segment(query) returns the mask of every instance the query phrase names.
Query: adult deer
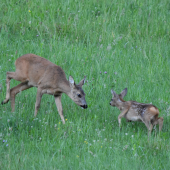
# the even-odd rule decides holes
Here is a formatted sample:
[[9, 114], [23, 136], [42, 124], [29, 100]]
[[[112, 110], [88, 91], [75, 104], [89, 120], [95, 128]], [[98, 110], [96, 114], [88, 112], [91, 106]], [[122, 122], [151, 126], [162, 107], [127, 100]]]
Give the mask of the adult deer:
[[149, 104], [139, 103], [135, 101], [124, 101], [123, 99], [124, 97], [127, 93], [127, 88], [125, 88], [120, 94], [116, 94], [116, 92], [112, 90], [111, 91], [112, 95], [112, 99], [111, 100], [110, 105], [118, 108], [121, 112], [118, 117], [119, 126], [120, 128], [121, 122], [121, 118], [123, 117], [128, 121], [141, 121], [145, 124], [148, 129], [148, 136], [151, 133], [153, 126], [159, 124], [159, 131], [163, 130], [162, 129], [163, 123], [163, 119], [162, 117], [158, 117], [159, 113], [159, 111], [155, 105]]
[[[87, 108], [87, 104], [85, 98], [85, 94], [82, 88], [85, 82], [85, 78], [81, 80], [79, 84], [75, 84], [74, 79], [70, 76], [68, 81], [64, 72], [62, 68], [43, 58], [34, 54], [27, 54], [20, 57], [15, 61], [16, 71], [14, 72], [7, 72], [6, 81], [7, 90], [6, 93], [6, 99], [1, 103], [3, 104], [7, 103], [10, 99], [11, 101], [12, 112], [15, 108], [15, 98], [16, 94], [24, 90], [28, 89], [32, 87], [37, 87], [37, 94], [36, 99], [34, 116], [36, 117], [39, 107], [40, 109], [40, 105], [41, 99], [43, 94], [49, 94], [54, 96], [55, 98], [55, 102], [63, 124], [65, 124], [65, 123], [61, 101], [62, 92], [68, 95], [76, 104], [85, 109]], [[10, 79], [14, 79], [21, 82], [20, 84], [10, 89]]]

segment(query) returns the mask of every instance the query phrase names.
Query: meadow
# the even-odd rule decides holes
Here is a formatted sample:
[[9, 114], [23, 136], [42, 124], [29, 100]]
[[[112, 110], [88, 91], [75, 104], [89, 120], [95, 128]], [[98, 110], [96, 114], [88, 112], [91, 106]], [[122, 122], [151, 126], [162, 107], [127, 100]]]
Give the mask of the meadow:
[[[147, 170], [165, 170], [170, 169], [170, 134], [169, 130], [170, 126], [170, 26], [170, 1], [166, 0], [162, 1], [158, 0], [109, 0], [105, 1], [101, 0], [71, 0], [59, 1], [51, 0], [47, 1], [43, 0], [38, 0], [34, 1], [28, 0], [1, 0], [0, 9], [0, 100], [5, 99], [6, 91], [6, 71], [15, 71], [15, 67], [14, 63], [16, 59], [24, 54], [31, 53], [41, 56], [62, 67], [66, 74], [67, 78], [71, 75], [77, 83], [86, 76], [87, 76], [83, 89], [86, 94], [86, 100], [89, 108], [84, 110], [77, 105], [67, 96], [63, 93], [62, 100], [63, 111], [66, 122], [63, 126], [55, 104], [54, 97], [49, 95], [43, 95], [40, 108], [37, 117], [34, 119], [34, 109], [37, 89], [33, 88], [19, 93], [16, 97], [16, 108], [14, 113], [11, 112], [10, 101], [7, 105], [0, 106], [0, 170], [32, 169], [55, 170], [76, 170], [81, 169], [105, 170], [109, 169], [126, 170], [130, 169]], [[144, 103], [151, 103], [158, 107], [161, 117], [164, 117], [164, 123], [162, 131], [159, 135], [158, 126], [153, 131], [149, 141], [147, 134], [147, 129], [143, 123], [137, 122], [127, 122], [122, 118], [122, 130], [119, 129], [117, 118], [120, 112], [117, 108], [111, 107], [109, 104], [111, 97], [111, 89], [119, 93], [126, 87], [129, 89], [125, 100], [134, 100]], [[11, 79], [11, 88], [20, 83]]]

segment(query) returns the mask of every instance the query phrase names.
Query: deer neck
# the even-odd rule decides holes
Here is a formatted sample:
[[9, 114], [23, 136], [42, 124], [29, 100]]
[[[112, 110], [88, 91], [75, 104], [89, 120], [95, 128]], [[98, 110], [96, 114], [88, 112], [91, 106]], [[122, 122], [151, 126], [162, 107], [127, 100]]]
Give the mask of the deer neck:
[[116, 106], [120, 111], [125, 109], [126, 105], [126, 103], [127, 102], [119, 101]]
[[72, 99], [72, 94], [71, 96], [72, 92], [71, 94], [71, 88], [68, 81], [64, 81], [66, 82], [62, 84], [61, 89], [62, 87], [62, 92], [66, 94], [67, 95]]

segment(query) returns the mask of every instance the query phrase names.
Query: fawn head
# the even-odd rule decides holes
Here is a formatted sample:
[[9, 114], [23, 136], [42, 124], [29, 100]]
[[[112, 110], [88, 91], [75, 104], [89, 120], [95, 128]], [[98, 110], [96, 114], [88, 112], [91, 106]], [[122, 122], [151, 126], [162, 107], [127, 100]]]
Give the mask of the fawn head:
[[111, 102], [110, 100], [110, 105], [116, 107], [114, 106], [118, 106], [119, 103], [123, 101], [124, 96], [126, 96], [127, 92], [127, 88], [125, 88], [120, 94], [116, 94], [116, 92], [111, 89], [112, 97]]
[[82, 108], [84, 109], [88, 109], [86, 108], [88, 107], [85, 99], [85, 94], [82, 88], [83, 84], [84, 85], [86, 77], [79, 82], [79, 84], [76, 84], [73, 78], [71, 77], [73, 76], [69, 76], [69, 83], [71, 90], [70, 94], [70, 98], [78, 105]]

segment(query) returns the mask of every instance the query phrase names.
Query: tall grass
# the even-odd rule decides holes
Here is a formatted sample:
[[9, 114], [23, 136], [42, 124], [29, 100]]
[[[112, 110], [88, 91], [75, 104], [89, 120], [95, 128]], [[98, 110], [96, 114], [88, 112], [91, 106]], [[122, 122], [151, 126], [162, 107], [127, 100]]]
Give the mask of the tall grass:
[[[39, 0], [35, 1], [25, 0], [21, 1], [11, 0], [1, 1], [0, 6], [0, 49], [1, 53], [0, 60], [0, 100], [5, 99], [6, 89], [5, 80], [7, 71], [15, 71], [14, 62], [20, 56], [27, 53], [33, 53], [46, 58], [63, 68], [67, 76], [72, 75], [77, 83], [86, 75], [87, 81], [83, 88], [86, 94], [86, 99], [89, 106], [87, 110], [83, 110], [72, 101], [65, 95], [62, 96], [62, 102], [66, 124], [62, 124], [52, 96], [44, 95], [42, 99], [41, 106], [36, 119], [34, 119], [34, 107], [36, 95], [36, 88], [32, 88], [17, 95], [16, 100], [16, 109], [14, 113], [11, 113], [11, 108], [9, 103], [0, 107], [0, 169], [98, 169], [169, 169], [170, 149], [169, 119], [170, 101], [170, 83], [169, 79], [170, 67], [170, 24], [170, 2], [167, 0], [162, 1], [156, 0], [143, 0], [139, 1], [133, 0], [112, 0], [105, 1], [101, 0], [81, 1], [74, 0], [62, 1], [56, 1], [52, 0], [48, 1]], [[144, 124], [136, 122], [132, 123], [127, 123], [124, 119], [122, 122], [122, 129], [119, 131], [117, 118], [119, 113], [118, 109], [111, 107], [109, 104], [111, 97], [111, 87], [118, 93], [122, 91], [126, 86], [128, 89], [128, 93], [124, 100], [134, 100], [145, 103], [152, 103], [158, 107], [160, 111], [160, 116], [164, 116], [164, 123], [162, 132], [159, 136], [158, 129], [153, 130], [150, 141], [147, 138], [147, 129]], [[18, 81], [12, 80], [11, 87], [17, 85]]]

